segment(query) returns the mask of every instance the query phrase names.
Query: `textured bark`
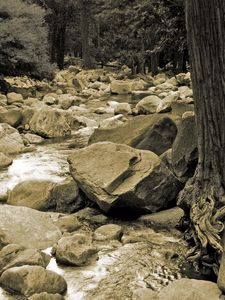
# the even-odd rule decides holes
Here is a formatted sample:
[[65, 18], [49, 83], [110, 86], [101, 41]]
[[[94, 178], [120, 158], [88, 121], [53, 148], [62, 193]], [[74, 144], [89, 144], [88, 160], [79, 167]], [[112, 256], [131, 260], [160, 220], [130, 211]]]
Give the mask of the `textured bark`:
[[223, 230], [224, 226], [221, 221], [224, 216], [225, 199], [224, 195], [225, 181], [225, 72], [225, 0], [186, 0], [186, 16], [188, 36], [188, 42], [190, 54], [192, 79], [198, 136], [198, 150], [199, 154], [198, 165], [195, 175], [187, 185], [179, 199], [180, 203], [190, 202], [190, 214], [195, 241], [200, 248], [199, 254], [206, 250], [209, 245], [218, 251], [223, 251], [220, 242], [220, 234]]

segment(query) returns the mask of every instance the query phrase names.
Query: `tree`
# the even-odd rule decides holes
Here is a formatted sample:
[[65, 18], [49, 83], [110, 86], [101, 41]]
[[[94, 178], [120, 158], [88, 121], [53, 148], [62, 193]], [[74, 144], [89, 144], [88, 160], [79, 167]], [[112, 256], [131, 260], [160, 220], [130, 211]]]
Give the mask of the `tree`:
[[194, 177], [187, 183], [185, 188], [179, 198], [179, 202], [181, 206], [190, 208], [190, 216], [192, 227], [192, 234], [196, 243], [195, 252], [195, 259], [201, 257], [206, 253], [213, 249], [213, 252], [221, 252], [220, 235], [224, 228], [222, 220], [225, 215], [225, 116], [225, 34], [224, 26], [225, 22], [225, 0], [186, 0], [186, 12], [188, 39], [188, 43], [190, 52], [192, 81], [195, 104], [195, 111], [198, 136], [198, 154], [199, 152], [198, 165]]
[[48, 35], [44, 20], [45, 14], [45, 10], [36, 5], [27, 3], [20, 0], [9, 0], [0, 2], [0, 73], [7, 75], [11, 75], [26, 74], [39, 77], [50, 77], [54, 68], [49, 62], [47, 36]]

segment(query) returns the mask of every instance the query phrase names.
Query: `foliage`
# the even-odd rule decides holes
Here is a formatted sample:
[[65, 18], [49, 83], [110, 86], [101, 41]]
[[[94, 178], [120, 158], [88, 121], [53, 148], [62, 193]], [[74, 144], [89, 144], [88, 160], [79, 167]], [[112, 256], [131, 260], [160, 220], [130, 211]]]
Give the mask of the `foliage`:
[[33, 4], [28, 4], [20, 0], [8, 0], [0, 2], [0, 72], [4, 74], [15, 75], [25, 73], [38, 77], [50, 77], [53, 71], [53, 66], [49, 63], [47, 38], [48, 34], [44, 21], [45, 14], [45, 10], [38, 6]]

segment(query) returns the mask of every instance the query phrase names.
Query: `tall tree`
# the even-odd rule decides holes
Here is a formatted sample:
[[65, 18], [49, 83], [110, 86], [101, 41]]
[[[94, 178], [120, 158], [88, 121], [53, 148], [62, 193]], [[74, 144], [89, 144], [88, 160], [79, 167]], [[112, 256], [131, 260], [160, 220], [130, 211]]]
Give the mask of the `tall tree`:
[[222, 220], [225, 215], [225, 110], [225, 22], [225, 0], [186, 0], [186, 14], [188, 37], [188, 43], [190, 52], [192, 81], [195, 104], [195, 109], [198, 137], [198, 151], [199, 155], [197, 168], [194, 176], [187, 184], [179, 199], [180, 205], [189, 204], [193, 232], [193, 236], [197, 245], [195, 258], [202, 256], [202, 254], [212, 248], [218, 252], [222, 251], [220, 240], [220, 234], [224, 228]]
[[54, 68], [49, 62], [47, 34], [47, 27], [45, 23], [45, 10], [38, 6], [33, 4], [29, 4], [21, 0], [8, 0], [6, 1], [0, 1], [0, 73], [7, 75], [11, 75], [26, 74], [41, 77], [46, 77], [51, 76]]

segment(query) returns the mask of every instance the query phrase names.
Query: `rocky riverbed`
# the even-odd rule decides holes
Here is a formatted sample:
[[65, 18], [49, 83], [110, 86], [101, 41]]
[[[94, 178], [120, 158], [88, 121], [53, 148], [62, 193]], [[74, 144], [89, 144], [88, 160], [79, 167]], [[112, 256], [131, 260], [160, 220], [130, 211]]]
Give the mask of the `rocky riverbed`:
[[43, 300], [80, 300], [171, 299], [199, 299], [219, 299], [221, 292], [214, 283], [200, 280], [188, 279], [189, 272], [185, 268], [185, 256], [189, 248], [177, 226], [183, 215], [182, 209], [176, 207], [176, 200], [186, 181], [193, 174], [197, 159], [196, 135], [190, 74], [180, 74], [175, 77], [160, 74], [153, 78], [149, 75], [132, 77], [128, 68], [116, 73], [103, 70], [80, 70], [74, 65], [65, 70], [58, 72], [52, 82], [32, 80], [26, 77], [6, 78], [11, 87], [6, 95], [0, 94], [0, 214], [0, 300], [18, 299]]

